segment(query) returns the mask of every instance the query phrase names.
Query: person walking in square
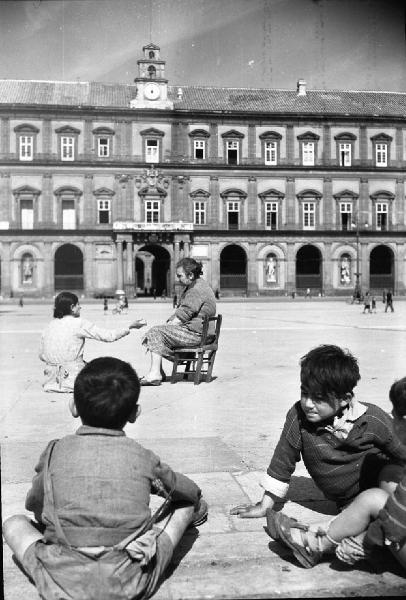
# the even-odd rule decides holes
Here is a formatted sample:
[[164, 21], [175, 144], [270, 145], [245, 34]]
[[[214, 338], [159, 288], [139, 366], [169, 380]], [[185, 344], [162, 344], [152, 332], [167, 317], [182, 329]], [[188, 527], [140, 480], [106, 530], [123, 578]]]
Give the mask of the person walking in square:
[[368, 290], [365, 294], [364, 299], [364, 306], [363, 315], [365, 312], [372, 313], [371, 306], [371, 299], [369, 291]]
[[[3, 523], [3, 535], [19, 563], [34, 582], [43, 600], [127, 600], [131, 598], [149, 598], [156, 590], [172, 558], [174, 550], [188, 527], [201, 525], [207, 518], [208, 508], [196, 483], [181, 473], [174, 471], [155, 454], [127, 436], [123, 429], [127, 423], [134, 423], [140, 412], [138, 402], [140, 387], [138, 376], [130, 364], [113, 357], [102, 357], [90, 361], [76, 377], [73, 396], [69, 404], [72, 415], [80, 418], [82, 424], [75, 433], [50, 442], [41, 455], [26, 500], [26, 509], [34, 514], [37, 523], [32, 522], [24, 515], [14, 515]], [[157, 494], [165, 499], [163, 505], [151, 517], [150, 494]]]
[[386, 299], [385, 314], [387, 311], [389, 307], [392, 313], [393, 311], [394, 313], [393, 302], [393, 295], [392, 290], [388, 290], [388, 291], [386, 294]]

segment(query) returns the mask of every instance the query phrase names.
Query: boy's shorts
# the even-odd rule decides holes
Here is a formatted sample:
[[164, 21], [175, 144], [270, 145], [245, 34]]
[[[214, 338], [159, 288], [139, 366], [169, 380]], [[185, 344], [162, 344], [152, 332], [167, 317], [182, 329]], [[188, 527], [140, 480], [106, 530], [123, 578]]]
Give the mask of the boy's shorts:
[[129, 600], [136, 597], [149, 598], [155, 591], [172, 558], [174, 548], [170, 539], [165, 531], [154, 527], [156, 534], [156, 552], [147, 565], [141, 565], [124, 550], [108, 550], [98, 558], [93, 558], [73, 548], [59, 544], [46, 543], [42, 540], [33, 543], [26, 551], [23, 558], [22, 566], [34, 582], [41, 597], [46, 599], [71, 600]]

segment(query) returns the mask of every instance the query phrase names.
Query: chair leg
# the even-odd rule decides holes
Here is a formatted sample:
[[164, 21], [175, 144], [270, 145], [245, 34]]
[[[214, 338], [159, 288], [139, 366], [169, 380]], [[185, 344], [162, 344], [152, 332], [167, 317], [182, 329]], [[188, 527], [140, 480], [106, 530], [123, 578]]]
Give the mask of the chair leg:
[[195, 372], [194, 385], [198, 385], [200, 383], [201, 371], [203, 363], [204, 353], [200, 352], [197, 359], [196, 364]]
[[216, 355], [216, 351], [212, 351], [209, 357], [208, 363], [208, 367], [207, 371], [206, 380], [207, 383], [211, 381], [212, 377], [212, 372], [214, 364], [215, 357]]
[[178, 362], [178, 357], [175, 356], [173, 360], [173, 365], [171, 377], [171, 384], [175, 384], [176, 382], [176, 377]]

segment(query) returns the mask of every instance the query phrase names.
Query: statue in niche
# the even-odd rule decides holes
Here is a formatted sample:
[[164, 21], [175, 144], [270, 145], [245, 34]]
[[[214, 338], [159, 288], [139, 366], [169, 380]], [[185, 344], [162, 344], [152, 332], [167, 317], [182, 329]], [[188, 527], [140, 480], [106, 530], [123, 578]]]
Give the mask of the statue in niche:
[[270, 256], [267, 258], [265, 270], [266, 276], [266, 282], [269, 283], [276, 283], [277, 279], [276, 278], [276, 261], [274, 256]]
[[26, 285], [28, 285], [33, 283], [33, 276], [34, 266], [33, 259], [31, 255], [24, 255], [22, 262], [22, 283]]
[[348, 256], [344, 255], [341, 260], [340, 267], [340, 283], [343, 285], [350, 285], [351, 283], [350, 263], [349, 258]]

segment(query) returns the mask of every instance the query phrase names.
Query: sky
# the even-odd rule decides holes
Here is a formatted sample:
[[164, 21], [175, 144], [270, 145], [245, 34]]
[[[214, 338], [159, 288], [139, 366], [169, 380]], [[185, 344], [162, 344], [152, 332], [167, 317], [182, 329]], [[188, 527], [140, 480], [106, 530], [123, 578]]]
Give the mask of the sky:
[[406, 0], [25, 0], [0, 0], [0, 78], [75, 81], [96, 81], [132, 83], [137, 74], [137, 59], [142, 57], [142, 46], [152, 41], [161, 47], [161, 56], [166, 62], [166, 74], [170, 85], [192, 85], [286, 89], [296, 89], [297, 79], [305, 78], [309, 89], [382, 90], [406, 92], [406, 54], [405, 31]]

